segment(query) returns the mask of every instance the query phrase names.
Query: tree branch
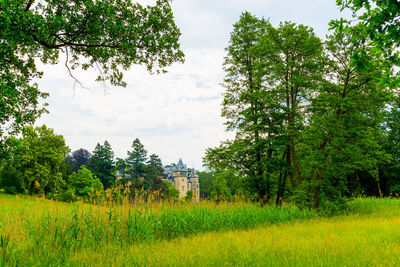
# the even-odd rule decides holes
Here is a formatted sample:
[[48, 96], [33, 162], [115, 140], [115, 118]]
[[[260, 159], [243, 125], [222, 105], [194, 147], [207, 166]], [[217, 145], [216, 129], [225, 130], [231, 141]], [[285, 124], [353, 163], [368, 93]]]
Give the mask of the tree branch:
[[74, 85], [77, 84], [79, 84], [82, 88], [86, 89], [90, 89], [86, 87], [82, 84], [82, 82], [80, 81], [73, 75], [71, 70], [68, 64], [69, 58], [68, 48], [66, 48], [66, 58], [65, 65], [71, 78], [73, 78], [75, 82], [74, 81]]
[[25, 12], [27, 12], [31, 7], [35, 0], [29, 0], [29, 1], [25, 9]]

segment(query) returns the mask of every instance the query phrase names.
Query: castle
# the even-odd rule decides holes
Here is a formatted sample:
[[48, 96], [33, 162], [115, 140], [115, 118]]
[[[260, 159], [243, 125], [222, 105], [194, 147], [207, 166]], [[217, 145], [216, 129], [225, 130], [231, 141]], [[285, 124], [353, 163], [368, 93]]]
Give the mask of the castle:
[[188, 191], [192, 191], [193, 195], [193, 202], [200, 202], [200, 193], [199, 178], [195, 172], [194, 168], [190, 170], [185, 166], [180, 158], [176, 166], [164, 169], [167, 176], [167, 181], [171, 182], [174, 186], [179, 192], [179, 198], [183, 198], [186, 197]]

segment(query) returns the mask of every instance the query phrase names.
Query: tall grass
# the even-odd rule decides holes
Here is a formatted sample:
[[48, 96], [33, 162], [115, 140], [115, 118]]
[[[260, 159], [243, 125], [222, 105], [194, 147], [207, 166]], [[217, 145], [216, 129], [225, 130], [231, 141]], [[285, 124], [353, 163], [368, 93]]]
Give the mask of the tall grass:
[[[101, 250], [107, 247], [123, 249], [133, 245], [153, 243], [158, 240], [168, 240], [210, 232], [225, 232], [238, 229], [249, 229], [259, 226], [271, 225], [288, 222], [298, 222], [319, 217], [317, 213], [307, 210], [300, 210], [292, 206], [287, 206], [278, 208], [261, 206], [244, 202], [215, 204], [211, 202], [191, 203], [169, 203], [134, 206], [124, 205], [113, 207], [80, 203], [71, 204], [51, 201], [43, 199], [0, 194], [0, 266], [5, 264], [14, 265], [64, 265], [72, 255], [86, 250], [90, 251]], [[349, 204], [349, 212], [364, 214], [380, 208], [382, 212], [389, 210], [400, 213], [400, 202], [396, 200], [372, 200], [359, 199]]]
[[[261, 227], [246, 231], [234, 231], [211, 233], [189, 237], [132, 246], [120, 252], [119, 257], [110, 256], [116, 251], [111, 246], [93, 253], [97, 257], [96, 264], [106, 266], [110, 265], [151, 266], [386, 266], [399, 266], [400, 256], [399, 229], [400, 217], [380, 218], [357, 216], [340, 216], [342, 217], [324, 218], [298, 223], [291, 223]], [[88, 251], [75, 254], [71, 261], [73, 263], [85, 263], [89, 265], [94, 263], [88, 255]]]

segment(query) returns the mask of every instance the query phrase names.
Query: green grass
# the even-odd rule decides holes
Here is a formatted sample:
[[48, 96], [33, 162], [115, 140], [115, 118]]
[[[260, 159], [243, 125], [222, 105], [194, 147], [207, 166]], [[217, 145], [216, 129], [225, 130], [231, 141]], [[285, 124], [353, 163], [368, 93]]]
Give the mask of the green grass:
[[[326, 242], [332, 231], [343, 227], [343, 243], [353, 235], [352, 224], [357, 230], [367, 232], [369, 228], [378, 236], [382, 235], [376, 228], [381, 222], [387, 229], [384, 236], [385, 244], [393, 245], [394, 231], [399, 233], [400, 201], [391, 199], [357, 199], [349, 203], [349, 216], [322, 218], [312, 211], [303, 211], [291, 206], [278, 208], [266, 207], [245, 203], [223, 203], [219, 205], [209, 202], [197, 204], [156, 204], [136, 207], [125, 205], [112, 208], [81, 203], [68, 204], [27, 197], [18, 197], [0, 194], [0, 265], [56, 266], [61, 265], [164, 265], [208, 265], [239, 264], [244, 265], [248, 262], [254, 265], [273, 259], [276, 264], [285, 264], [290, 265], [297, 261], [289, 261], [290, 255], [302, 258], [306, 255], [318, 265], [325, 265], [331, 259], [322, 257], [320, 262], [311, 255], [320, 255], [321, 251], [311, 249], [312, 245], [318, 246], [318, 242]], [[311, 235], [315, 243], [296, 243], [294, 239], [301, 239]], [[382, 242], [375, 242], [376, 249], [383, 249]], [[271, 254], [279, 251], [284, 254], [275, 257]], [[359, 224], [364, 220], [369, 220], [372, 224]], [[338, 250], [335, 255], [340, 256], [342, 251]], [[281, 256], [288, 261], [277, 260]], [[292, 240], [289, 245], [283, 240]], [[268, 247], [268, 253], [261, 248]], [[365, 242], [359, 238], [356, 242]], [[391, 229], [392, 224], [398, 228]], [[371, 236], [374, 240], [379, 237]]]

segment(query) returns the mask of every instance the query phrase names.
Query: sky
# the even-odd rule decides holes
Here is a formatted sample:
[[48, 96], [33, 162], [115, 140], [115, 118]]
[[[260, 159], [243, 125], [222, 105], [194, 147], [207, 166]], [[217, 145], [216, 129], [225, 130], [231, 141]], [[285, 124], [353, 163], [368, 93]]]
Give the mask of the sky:
[[[182, 33], [180, 41], [182, 50], [185, 54], [185, 63], [173, 65], [167, 68], [168, 74], [149, 75], [143, 66], [134, 66], [124, 74], [127, 87], [105, 87], [94, 81], [98, 74], [95, 68], [85, 71], [75, 70], [74, 74], [87, 88], [74, 86], [74, 80], [69, 77], [61, 57], [59, 65], [39, 65], [45, 76], [38, 81], [40, 89], [51, 94], [47, 99], [49, 114], [44, 114], [35, 125], [45, 124], [63, 136], [72, 151], [82, 148], [93, 151], [97, 143], [103, 143], [106, 139], [111, 144], [116, 158], [125, 158], [133, 140], [139, 137], [149, 154], [158, 154], [164, 164], [177, 163], [180, 157], [189, 168], [203, 169], [202, 159], [207, 148], [218, 146], [221, 141], [234, 137], [234, 133], [225, 131], [224, 119], [220, 116], [223, 90], [220, 84], [224, 77], [222, 63], [233, 26], [242, 12], [248, 11], [254, 15], [268, 19], [275, 27], [284, 20], [311, 26], [322, 40], [328, 33], [330, 19], [351, 16], [348, 12], [341, 12], [333, 0], [174, 0], [172, 4], [175, 20]], [[141, 3], [154, 3], [155, 1], [142, 0]]]

